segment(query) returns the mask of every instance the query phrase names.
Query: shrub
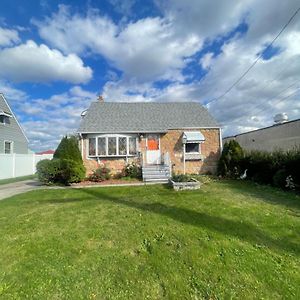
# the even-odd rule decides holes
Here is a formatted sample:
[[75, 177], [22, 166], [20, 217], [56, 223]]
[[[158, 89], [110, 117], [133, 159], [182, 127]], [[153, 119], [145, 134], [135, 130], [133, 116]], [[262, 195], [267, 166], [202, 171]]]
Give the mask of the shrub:
[[108, 180], [110, 177], [110, 169], [106, 167], [99, 167], [98, 169], [94, 170], [92, 174], [89, 176], [89, 180], [96, 182], [100, 182], [106, 180]]
[[178, 175], [173, 175], [172, 178], [173, 181], [176, 182], [190, 182], [191, 180], [191, 176], [186, 174], [176, 174]]
[[237, 155], [237, 159], [233, 160], [232, 161], [229, 149], [229, 144], [225, 144], [223, 153], [219, 163], [219, 171], [221, 175], [230, 176], [232, 177], [232, 170], [242, 173], [247, 169], [247, 178], [261, 184], [268, 184], [285, 189], [293, 189], [300, 190], [300, 149], [296, 149], [285, 152], [281, 151], [270, 152], [256, 151], [247, 152], [243, 156]]
[[127, 164], [124, 169], [123, 172], [125, 176], [126, 177], [136, 178], [138, 179], [142, 178], [142, 170], [140, 166], [134, 163], [130, 163], [132, 164]]
[[286, 180], [288, 176], [288, 175], [285, 169], [281, 169], [277, 171], [273, 177], [273, 185], [277, 187], [283, 188], [283, 189], [285, 188], [287, 183], [286, 184]]
[[46, 159], [38, 162], [36, 166], [37, 173], [39, 181], [45, 184], [51, 184], [57, 182], [61, 176], [60, 175], [61, 170], [60, 165], [60, 160], [56, 160], [54, 159], [52, 160]]
[[79, 182], [83, 180], [85, 176], [85, 169], [82, 163], [77, 162], [73, 160], [67, 159], [61, 159], [60, 162], [60, 169], [58, 181], [66, 185], [67, 185], [71, 183]]
[[53, 158], [59, 159], [63, 159], [72, 160], [77, 162], [82, 163], [82, 159], [80, 151], [78, 145], [78, 141], [76, 137], [74, 136], [69, 137], [65, 136], [66, 137], [63, 137], [55, 152], [53, 156]]
[[241, 171], [239, 163], [240, 161], [243, 157], [244, 156], [243, 151], [241, 147], [238, 142], [234, 140], [230, 140], [230, 141], [225, 143], [223, 149], [221, 156], [218, 163], [218, 174], [224, 176], [233, 177], [237, 177], [241, 172]]

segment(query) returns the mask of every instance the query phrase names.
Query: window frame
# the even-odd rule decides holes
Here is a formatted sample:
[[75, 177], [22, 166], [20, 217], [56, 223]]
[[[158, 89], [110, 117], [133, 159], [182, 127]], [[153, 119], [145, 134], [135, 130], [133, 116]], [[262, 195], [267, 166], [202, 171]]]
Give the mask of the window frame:
[[[189, 142], [185, 144], [185, 152], [187, 155], [201, 154], [201, 142], [195, 142], [189, 143]], [[189, 144], [197, 144], [198, 146], [198, 152], [187, 152], [187, 148], [186, 146]]]
[[[139, 148], [138, 139], [138, 135], [133, 135], [113, 134], [103, 134], [99, 135], [93, 134], [95, 135], [90, 135], [87, 137], [86, 150], [87, 148], [86, 154], [87, 158], [98, 158], [96, 157], [102, 158], [127, 157], [131, 157], [138, 156]], [[116, 154], [112, 155], [108, 155], [108, 138], [112, 137], [116, 139]], [[104, 155], [98, 155], [98, 139], [101, 138], [105, 138], [105, 150], [106, 154]], [[126, 154], [120, 154], [119, 151], [119, 138], [126, 138]], [[131, 138], [135, 138], [136, 144], [136, 153], [134, 154], [130, 154], [129, 151], [129, 139]], [[95, 150], [95, 155], [90, 155], [89, 152], [89, 140], [93, 138], [94, 140], [95, 138], [95, 146], [96, 152]]]
[[[4, 140], [4, 152], [2, 153], [7, 154], [13, 154], [14, 148], [14, 142], [10, 140]], [[8, 153], [6, 153], [6, 143], [9, 143], [10, 145], [10, 152]]]

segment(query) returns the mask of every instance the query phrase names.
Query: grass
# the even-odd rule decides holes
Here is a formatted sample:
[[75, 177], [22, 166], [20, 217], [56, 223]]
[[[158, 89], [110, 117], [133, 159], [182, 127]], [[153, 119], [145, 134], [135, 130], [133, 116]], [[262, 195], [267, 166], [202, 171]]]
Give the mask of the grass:
[[4, 179], [0, 180], [0, 185], [6, 184], [13, 183], [17, 182], [22, 181], [28, 180], [36, 178], [36, 175], [29, 175], [27, 176], [16, 177], [14, 178]]
[[154, 186], [45, 190], [38, 190], [14, 197], [0, 202], [0, 298], [7, 299], [204, 299], [300, 299], [300, 196], [241, 181], [221, 181], [206, 183], [201, 190], [176, 192], [163, 186]]

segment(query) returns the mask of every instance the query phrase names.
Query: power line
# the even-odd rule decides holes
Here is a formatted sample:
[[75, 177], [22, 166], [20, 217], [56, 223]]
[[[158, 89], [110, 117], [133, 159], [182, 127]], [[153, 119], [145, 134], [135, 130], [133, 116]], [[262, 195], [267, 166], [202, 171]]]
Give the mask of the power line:
[[268, 50], [274, 43], [282, 33], [288, 26], [300, 10], [300, 7], [298, 7], [298, 8], [279, 32], [271, 42], [260, 54], [245, 72], [228, 88], [224, 93], [217, 97], [213, 99], [209, 102], [205, 105], [207, 105], [222, 98], [230, 92], [249, 72], [256, 64], [262, 57], [266, 50]]
[[[295, 95], [299, 90], [300, 92], [300, 86], [298, 86], [295, 90], [288, 95], [285, 96], [274, 101], [273, 104], [277, 104], [276, 105], [289, 98]], [[260, 114], [268, 109], [270, 109], [270, 107], [263, 107], [263, 108], [258, 110], [254, 110], [254, 111], [256, 114]], [[298, 81], [283, 90], [275, 96], [271, 98], [274, 98], [282, 93], [297, 83]], [[238, 121], [239, 120], [243, 117], [241, 115], [241, 117], [234, 119], [234, 121]], [[224, 125], [230, 124], [228, 123], [224, 123]], [[271, 100], [269, 99], [265, 100], [267, 101]], [[256, 108], [258, 108], [258, 106], [253, 107]], [[232, 120], [229, 122], [232, 123]]]

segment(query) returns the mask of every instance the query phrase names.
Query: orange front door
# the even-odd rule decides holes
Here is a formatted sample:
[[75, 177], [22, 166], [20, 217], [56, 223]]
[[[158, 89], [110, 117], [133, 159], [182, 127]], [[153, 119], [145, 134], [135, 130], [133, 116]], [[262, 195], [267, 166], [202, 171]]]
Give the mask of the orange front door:
[[160, 140], [159, 135], [153, 134], [149, 134], [147, 137], [147, 163], [150, 164], [159, 164], [161, 163], [160, 144]]

